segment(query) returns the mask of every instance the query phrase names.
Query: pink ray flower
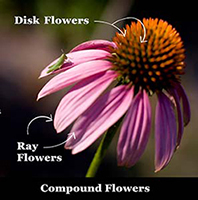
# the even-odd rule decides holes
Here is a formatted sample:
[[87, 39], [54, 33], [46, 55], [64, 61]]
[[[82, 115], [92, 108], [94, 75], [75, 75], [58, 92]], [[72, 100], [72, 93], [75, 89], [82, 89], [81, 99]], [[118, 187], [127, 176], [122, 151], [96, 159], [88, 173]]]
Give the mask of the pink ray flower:
[[[71, 131], [76, 133], [76, 139], [69, 140], [65, 145], [65, 149], [72, 149], [73, 154], [79, 153], [88, 147], [121, 118], [124, 117], [121, 128], [117, 148], [117, 155], [118, 165], [130, 167], [134, 165], [141, 157], [146, 147], [149, 138], [151, 126], [151, 108], [149, 97], [156, 93], [158, 98], [155, 114], [155, 170], [158, 171], [165, 167], [170, 161], [176, 148], [180, 145], [183, 134], [184, 128], [190, 121], [190, 106], [185, 92], [180, 82], [180, 77], [184, 72], [184, 52], [183, 43], [177, 31], [165, 21], [156, 19], [144, 19], [143, 22], [147, 30], [146, 43], [140, 43], [139, 39], [143, 31], [143, 29], [140, 23], [133, 23], [124, 29], [125, 35], [117, 33], [112, 42], [104, 40], [95, 40], [86, 42], [79, 45], [66, 54], [66, 58], [60, 68], [48, 73], [49, 67], [56, 63], [58, 59], [46, 67], [41, 73], [40, 77], [58, 73], [58, 75], [52, 78], [43, 88], [38, 95], [38, 99], [64, 88], [72, 84], [75, 84], [63, 98], [59, 104], [55, 114], [54, 123], [54, 127], [58, 133], [66, 129], [71, 123], [75, 122]], [[112, 87], [112, 83], [116, 83], [116, 87]]]

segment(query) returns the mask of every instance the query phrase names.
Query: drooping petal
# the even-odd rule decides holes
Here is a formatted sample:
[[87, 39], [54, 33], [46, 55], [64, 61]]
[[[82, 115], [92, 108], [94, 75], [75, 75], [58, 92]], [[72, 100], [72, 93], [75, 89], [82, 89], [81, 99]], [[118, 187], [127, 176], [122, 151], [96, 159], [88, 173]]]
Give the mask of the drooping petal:
[[107, 61], [103, 60], [95, 60], [93, 61], [92, 61], [80, 64], [75, 67], [68, 70], [60, 74], [59, 74], [50, 80], [42, 89], [39, 93], [38, 96], [37, 100], [45, 96], [55, 92], [64, 88], [76, 82], [93, 75], [107, 70], [110, 68], [111, 68], [111, 63]]
[[67, 70], [79, 64], [90, 61], [95, 60], [103, 59], [110, 55], [110, 53], [106, 51], [97, 49], [99, 50], [88, 49], [90, 50], [85, 50], [81, 51], [71, 52], [67, 54], [66, 53], [67, 59], [64, 63], [59, 70], [54, 71], [49, 73], [47, 73], [49, 69], [49, 66], [51, 66], [57, 62], [59, 60], [57, 59], [48, 65], [41, 73], [39, 78], [42, 78], [49, 75], [59, 73]]
[[128, 167], [130, 167], [134, 165], [139, 159], [143, 153], [147, 144], [149, 136], [151, 124], [151, 108], [147, 93], [144, 91], [140, 91], [135, 97], [132, 102], [130, 107], [124, 120], [121, 130], [117, 147], [117, 149], [118, 165], [122, 166], [124, 165]]
[[181, 84], [177, 84], [176, 87], [178, 94], [182, 101], [183, 108], [183, 112], [184, 126], [188, 126], [187, 125], [190, 121], [191, 115], [190, 104], [187, 96], [184, 89]]
[[106, 93], [97, 99], [92, 106], [87, 109], [77, 120], [72, 128], [71, 132], [75, 132], [76, 136], [76, 140], [70, 140], [65, 144], [65, 148], [72, 149], [72, 153], [75, 154], [82, 151], [92, 144], [96, 139], [100, 137], [103, 133], [120, 119], [124, 114], [127, 110], [131, 102], [133, 93], [132, 89], [125, 85], [122, 85], [117, 87]]
[[183, 134], [184, 128], [183, 117], [180, 104], [179, 96], [176, 89], [172, 88], [170, 89], [169, 90], [170, 94], [173, 96], [174, 100], [176, 105], [175, 105], [177, 109], [178, 123], [178, 127], [177, 142], [177, 147], [179, 147]]
[[56, 130], [58, 133], [64, 130], [92, 104], [99, 96], [110, 84], [115, 78], [118, 75], [113, 71], [106, 71], [108, 72], [103, 72], [92, 76], [85, 79], [76, 84], [66, 95], [61, 101], [56, 111], [54, 121], [54, 126]]
[[155, 123], [155, 170], [156, 172], [160, 170], [166, 166], [169, 162], [174, 152], [176, 145], [176, 139], [177, 133], [176, 126], [176, 121], [174, 111], [171, 103], [169, 99], [166, 95], [161, 92], [161, 93], [158, 94], [158, 100], [156, 108]]
[[88, 41], [80, 44], [71, 50], [70, 52], [81, 51], [79, 50], [94, 49], [100, 49], [108, 51], [110, 50], [109, 47], [117, 48], [116, 47], [116, 46], [114, 42], [112, 42], [105, 40], [90, 40], [92, 41]]

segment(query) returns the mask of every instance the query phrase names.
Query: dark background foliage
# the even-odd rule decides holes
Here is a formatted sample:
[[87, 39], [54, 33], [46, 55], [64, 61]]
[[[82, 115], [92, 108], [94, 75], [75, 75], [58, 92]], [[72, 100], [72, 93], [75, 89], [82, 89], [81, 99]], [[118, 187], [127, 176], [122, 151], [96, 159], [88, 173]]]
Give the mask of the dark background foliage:
[[[154, 173], [154, 135], [153, 131], [147, 148], [145, 153], [138, 163], [133, 167], [129, 169], [117, 167], [116, 160], [116, 150], [117, 136], [114, 140], [110, 148], [98, 173], [98, 177], [153, 177], [198, 176], [198, 158], [197, 154], [198, 148], [197, 100], [198, 94], [197, 85], [198, 65], [198, 42], [197, 38], [198, 32], [198, 20], [196, 8], [196, 1], [176, 1], [164, 0], [160, 1], [128, 0], [102, 0], [98, 1], [84, 0], [74, 0], [70, 1], [66, 0], [58, 0], [54, 1], [40, 0], [25, 1], [21, 0], [0, 0], [0, 112], [0, 132], [1, 136], [0, 143], [0, 176], [13, 177], [83, 177], [95, 152], [98, 142], [80, 154], [72, 156], [70, 151], [66, 150], [62, 146], [55, 149], [47, 150], [41, 149], [42, 145], [51, 145], [61, 142], [66, 138], [67, 130], [63, 133], [57, 135], [53, 127], [52, 123], [45, 123], [45, 120], [37, 120], [31, 127], [29, 136], [26, 135], [27, 124], [36, 116], [54, 114], [57, 105], [66, 90], [62, 91], [36, 102], [37, 93], [49, 78], [38, 80], [39, 73], [45, 66], [61, 54], [60, 49], [67, 51], [80, 43], [90, 39], [111, 39], [115, 32], [112, 28], [93, 23], [93, 19], [98, 19], [105, 20], [110, 22], [126, 16], [133, 16], [141, 19], [145, 17], [160, 18], [166, 20], [178, 30], [184, 42], [186, 50], [186, 75], [182, 78], [182, 82], [186, 90], [189, 97], [192, 109], [192, 121], [186, 129], [180, 149], [175, 154], [172, 160], [167, 168], [158, 173]], [[30, 16], [35, 15], [41, 18], [48, 15], [53, 15], [59, 17], [78, 17], [90, 19], [90, 24], [85, 26], [81, 25], [77, 26], [71, 25], [14, 25], [14, 15], [22, 15]], [[17, 163], [17, 142], [20, 141], [31, 143], [36, 143], [40, 144], [37, 155], [63, 155], [63, 161], [59, 163]], [[120, 23], [120, 28], [124, 25]]]

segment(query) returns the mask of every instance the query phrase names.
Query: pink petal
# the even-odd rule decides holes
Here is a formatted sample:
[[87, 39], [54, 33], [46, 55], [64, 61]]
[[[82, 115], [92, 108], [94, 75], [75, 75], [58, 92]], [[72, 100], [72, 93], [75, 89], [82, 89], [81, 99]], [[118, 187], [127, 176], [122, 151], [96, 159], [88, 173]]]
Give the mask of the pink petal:
[[94, 60], [96, 61], [92, 61], [80, 64], [75, 67], [68, 70], [60, 74], [59, 74], [50, 80], [42, 89], [39, 93], [38, 96], [37, 100], [38, 100], [43, 97], [50, 94], [62, 89], [76, 82], [93, 75], [107, 70], [112, 66], [110, 62], [109, 61], [99, 60]]
[[102, 50], [94, 50], [90, 49], [92, 50], [88, 50], [73, 52], [66, 54], [66, 55], [68, 59], [66, 60], [65, 61], [61, 68], [61, 69], [54, 71], [50, 73], [47, 73], [48, 69], [49, 71], [49, 66], [50, 66], [56, 63], [58, 59], [57, 59], [48, 65], [41, 73], [39, 78], [42, 78], [51, 74], [54, 74], [62, 72], [67, 70], [79, 64], [90, 61], [94, 60], [105, 59], [108, 55], [109, 57], [110, 53], [106, 51]]
[[104, 132], [114, 124], [121, 118], [128, 108], [131, 102], [133, 93], [132, 89], [125, 85], [122, 85], [115, 88], [103, 95], [98, 99], [96, 101], [89, 109], [85, 111], [82, 115], [76, 122], [73, 127], [71, 131], [76, 133], [76, 140], [70, 140], [66, 143], [65, 148], [73, 149], [71, 153], [75, 154], [82, 151], [92, 144], [95, 140], [101, 136]]
[[182, 99], [183, 110], [184, 126], [187, 126], [190, 121], [191, 115], [190, 104], [187, 96], [184, 89], [181, 84], [177, 84], [176, 87], [179, 97]]
[[158, 94], [158, 102], [156, 107], [155, 126], [155, 164], [156, 172], [160, 170], [166, 166], [169, 162], [172, 157], [173, 154], [176, 146], [176, 139], [177, 133], [176, 121], [174, 111], [172, 107], [172, 105], [168, 97], [161, 92], [161, 93]]
[[82, 43], [71, 50], [70, 52], [78, 51], [82, 50], [91, 49], [100, 49], [108, 51], [110, 50], [109, 48], [110, 46], [114, 48], [116, 48], [116, 46], [114, 42], [112, 42], [105, 40], [92, 40], [90, 41], [89, 41]]
[[172, 94], [176, 105], [178, 118], [178, 130], [177, 143], [177, 147], [179, 147], [183, 134], [184, 128], [183, 117], [181, 109], [179, 97], [176, 89], [172, 88], [168, 91]]
[[76, 84], [61, 101], [56, 111], [54, 121], [54, 126], [58, 133], [59, 132], [60, 132], [67, 128], [70, 124], [90, 106], [99, 96], [110, 84], [116, 77], [118, 75], [113, 71], [106, 71], [108, 72], [103, 72], [92, 76], [85, 79]]
[[148, 96], [146, 92], [144, 91], [140, 91], [135, 97], [132, 102], [130, 107], [124, 120], [119, 138], [117, 149], [118, 161], [118, 165], [122, 166], [124, 165], [128, 167], [130, 167], [134, 165], [139, 159], [143, 153], [146, 147], [150, 133], [151, 121], [151, 108]]

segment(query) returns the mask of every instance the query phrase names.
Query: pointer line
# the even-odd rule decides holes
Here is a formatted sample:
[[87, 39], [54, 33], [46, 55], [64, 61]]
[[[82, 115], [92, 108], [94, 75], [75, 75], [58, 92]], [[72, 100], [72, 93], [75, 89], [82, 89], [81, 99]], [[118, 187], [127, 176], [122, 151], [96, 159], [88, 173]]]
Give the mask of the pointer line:
[[33, 121], [35, 121], [37, 119], [42, 118], [46, 118], [47, 119], [46, 122], [50, 122], [53, 121], [52, 116], [50, 113], [50, 117], [46, 116], [38, 116], [32, 119], [29, 123], [27, 127], [27, 131], [26, 129], [27, 135], [29, 135], [29, 128]]
[[70, 136], [66, 139], [68, 140], [65, 140], [65, 141], [55, 145], [49, 146], [45, 146], [42, 148], [46, 149], [55, 148], [64, 144], [68, 141], [73, 137], [75, 140], [76, 138], [74, 131], [73, 133], [69, 133], [68, 136]]
[[113, 27], [119, 31], [124, 35], [123, 31], [113, 24], [110, 23], [105, 21], [95, 20], [93, 21], [96, 23], [106, 24], [109, 25]]
[[127, 17], [119, 19], [112, 23], [112, 25], [114, 25], [119, 22], [122, 21], [129, 19], [134, 19], [140, 22], [144, 30], [144, 34], [143, 39], [141, 35], [140, 38], [140, 42], [142, 43], [143, 42], [147, 42], [147, 40], [145, 40], [146, 34], [146, 29], [142, 21], [135, 17]]

